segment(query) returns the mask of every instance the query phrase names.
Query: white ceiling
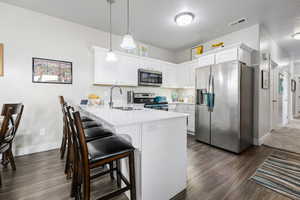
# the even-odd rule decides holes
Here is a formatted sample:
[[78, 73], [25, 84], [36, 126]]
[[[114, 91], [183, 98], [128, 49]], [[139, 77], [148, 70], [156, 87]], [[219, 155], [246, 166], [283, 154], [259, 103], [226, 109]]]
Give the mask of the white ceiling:
[[[282, 48], [286, 50], [297, 59], [300, 59], [300, 42], [290, 38], [291, 34], [300, 30], [300, 0], [131, 0], [131, 17], [132, 21], [131, 26], [132, 32], [136, 39], [153, 45], [171, 50], [176, 50], [192, 46], [201, 42], [207, 41], [225, 34], [259, 23], [263, 24]], [[0, 1], [26, 8], [60, 18], [103, 30], [108, 32], [108, 5], [106, 0], [0, 0]], [[113, 7], [113, 33], [121, 35], [125, 34], [126, 10], [126, 0], [117, 0]], [[174, 22], [174, 16], [183, 11], [189, 11], [194, 13], [196, 17], [195, 23], [187, 27], [178, 27]], [[248, 19], [247, 23], [232, 27], [228, 27], [228, 23], [243, 17]]]

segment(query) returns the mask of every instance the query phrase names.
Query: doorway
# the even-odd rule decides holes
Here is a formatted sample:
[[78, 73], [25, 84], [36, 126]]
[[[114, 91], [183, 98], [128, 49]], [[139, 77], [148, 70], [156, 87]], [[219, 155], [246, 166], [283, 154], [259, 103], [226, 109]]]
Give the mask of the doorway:
[[289, 84], [288, 86], [289, 80], [289, 74], [286, 72], [280, 72], [279, 75], [279, 83], [278, 90], [279, 88], [278, 95], [279, 93], [278, 97], [279, 103], [278, 101], [279, 107], [279, 122], [281, 126], [284, 126], [288, 124], [288, 120], [289, 120], [288, 116], [289, 106]]
[[271, 130], [278, 128], [279, 116], [278, 96], [278, 64], [271, 60], [270, 63], [270, 126]]

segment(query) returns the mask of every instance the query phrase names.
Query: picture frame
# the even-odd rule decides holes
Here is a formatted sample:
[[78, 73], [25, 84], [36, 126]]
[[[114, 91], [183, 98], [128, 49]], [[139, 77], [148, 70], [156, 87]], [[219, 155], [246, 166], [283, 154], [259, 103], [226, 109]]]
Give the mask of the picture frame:
[[262, 89], [268, 89], [269, 87], [269, 72], [267, 70], [263, 70], [261, 71], [262, 81]]
[[4, 46], [1, 42], [0, 45], [0, 76], [4, 76]]
[[33, 57], [32, 60], [32, 82], [35, 83], [40, 83], [61, 84], [72, 84], [73, 79], [72, 74], [72, 69], [73, 65], [72, 62], [66, 61], [57, 60], [41, 58]]

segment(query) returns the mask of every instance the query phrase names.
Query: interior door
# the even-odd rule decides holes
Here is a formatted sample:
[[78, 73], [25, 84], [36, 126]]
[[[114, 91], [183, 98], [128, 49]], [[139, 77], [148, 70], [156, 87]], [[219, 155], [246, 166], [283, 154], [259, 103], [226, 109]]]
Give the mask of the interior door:
[[203, 67], [196, 69], [196, 96], [195, 127], [195, 135], [197, 140], [210, 144], [210, 113], [208, 110], [206, 93], [208, 92], [209, 81], [211, 66], [206, 66], [208, 67]]
[[240, 136], [240, 76], [240, 70], [241, 70], [239, 62], [234, 61], [220, 64], [212, 66], [212, 73], [214, 85], [215, 99], [214, 106], [213, 110], [211, 114], [211, 144], [218, 147], [234, 152], [238, 153], [240, 148], [239, 142]]
[[270, 91], [271, 109], [270, 115], [271, 125], [271, 129], [275, 129], [278, 127], [279, 115], [279, 105], [278, 101], [280, 101], [278, 94], [279, 89], [278, 88], [278, 78], [279, 80], [278, 74], [278, 70], [277, 65], [275, 62], [271, 61], [270, 74]]

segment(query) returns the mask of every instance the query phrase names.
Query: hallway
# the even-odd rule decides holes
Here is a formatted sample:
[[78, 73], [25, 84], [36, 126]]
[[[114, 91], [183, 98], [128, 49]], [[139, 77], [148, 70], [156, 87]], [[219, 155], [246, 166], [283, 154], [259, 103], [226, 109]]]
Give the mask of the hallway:
[[264, 145], [292, 152], [300, 153], [300, 120], [292, 120], [287, 126], [283, 127], [277, 129], [272, 131], [270, 135], [265, 139], [264, 144]]

